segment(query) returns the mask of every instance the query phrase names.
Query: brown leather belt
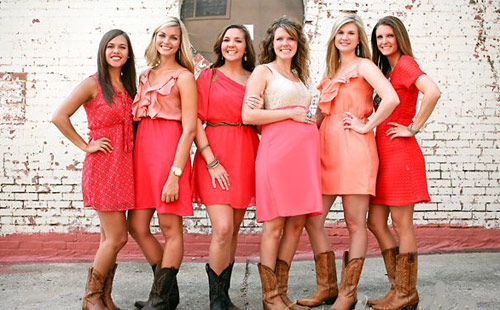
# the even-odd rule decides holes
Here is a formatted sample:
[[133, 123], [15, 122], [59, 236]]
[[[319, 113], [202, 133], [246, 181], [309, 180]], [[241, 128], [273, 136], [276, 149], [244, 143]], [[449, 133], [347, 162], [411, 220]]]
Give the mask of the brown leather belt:
[[214, 127], [221, 126], [251, 126], [253, 125], [248, 125], [240, 123], [232, 122], [213, 122], [207, 121], [206, 125]]

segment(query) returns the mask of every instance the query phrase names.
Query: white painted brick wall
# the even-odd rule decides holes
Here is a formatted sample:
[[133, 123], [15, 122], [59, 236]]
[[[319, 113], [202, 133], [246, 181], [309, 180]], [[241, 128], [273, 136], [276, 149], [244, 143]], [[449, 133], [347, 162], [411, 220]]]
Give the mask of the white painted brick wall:
[[[46, 232], [65, 232], [76, 229], [96, 231], [98, 220], [94, 211], [82, 208], [80, 180], [83, 154], [63, 137], [49, 121], [55, 108], [83, 78], [95, 72], [96, 53], [99, 40], [104, 32], [112, 28], [121, 28], [130, 34], [137, 58], [138, 71], [145, 69], [143, 54], [152, 30], [168, 15], [178, 15], [179, 3], [175, 0], [44, 1], [28, 0], [1, 0], [0, 8], [0, 234]], [[325, 68], [324, 59], [333, 19], [342, 10], [357, 10], [365, 22], [368, 34], [379, 17], [394, 14], [403, 20], [409, 31], [417, 60], [423, 69], [440, 85], [443, 95], [425, 129], [418, 137], [426, 157], [429, 189], [433, 202], [416, 206], [415, 218], [418, 224], [441, 223], [500, 228], [500, 96], [498, 60], [500, 56], [500, 5], [499, 1], [473, 0], [450, 1], [426, 0], [391, 1], [371, 0], [363, 1], [305, 0], [305, 29], [310, 38], [312, 86], [318, 83]], [[191, 232], [206, 232], [209, 222], [204, 209], [198, 206], [193, 217], [185, 220], [187, 230]], [[72, 119], [79, 133], [86, 133], [85, 114], [81, 108]], [[243, 224], [246, 232], [257, 231], [254, 211], [249, 210]], [[337, 201], [329, 216], [332, 221], [342, 221], [341, 207]], [[311, 87], [317, 100], [317, 92]]]

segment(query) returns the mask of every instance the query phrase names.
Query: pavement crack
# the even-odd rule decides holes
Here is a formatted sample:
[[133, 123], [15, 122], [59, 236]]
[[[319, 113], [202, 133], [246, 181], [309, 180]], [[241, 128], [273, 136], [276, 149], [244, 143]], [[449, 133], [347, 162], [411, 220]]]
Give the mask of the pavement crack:
[[250, 264], [248, 258], [246, 261], [245, 267], [245, 271], [243, 279], [241, 288], [240, 290], [244, 305], [244, 309], [246, 310], [249, 304], [248, 295], [248, 283], [250, 272]]

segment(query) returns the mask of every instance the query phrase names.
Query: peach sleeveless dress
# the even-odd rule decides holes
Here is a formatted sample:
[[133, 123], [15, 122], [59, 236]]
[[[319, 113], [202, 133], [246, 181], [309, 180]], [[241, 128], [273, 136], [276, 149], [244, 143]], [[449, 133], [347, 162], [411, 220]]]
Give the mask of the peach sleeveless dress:
[[349, 112], [361, 119], [366, 120], [373, 112], [373, 88], [358, 73], [358, 66], [346, 74], [346, 83], [335, 83], [325, 75], [317, 89], [321, 91], [320, 99], [318, 106], [325, 117], [320, 128], [321, 164], [321, 172], [322, 194], [327, 195], [340, 195], [363, 194], [375, 195], [378, 166], [379, 162], [374, 134], [370, 132], [364, 135], [348, 129], [344, 129], [343, 121], [344, 113]]
[[[322, 202], [320, 184], [319, 137], [317, 126], [303, 123], [288, 119], [262, 126], [262, 135], [258, 150], [256, 162], [256, 218], [258, 222], [269, 221], [278, 217], [287, 217], [301, 215], [318, 215], [322, 213]], [[265, 65], [272, 71], [274, 79], [269, 83], [264, 93], [265, 109], [269, 110], [294, 108], [298, 106], [308, 110], [311, 103], [311, 96], [305, 85], [301, 82], [292, 81], [278, 73], [271, 65]]]

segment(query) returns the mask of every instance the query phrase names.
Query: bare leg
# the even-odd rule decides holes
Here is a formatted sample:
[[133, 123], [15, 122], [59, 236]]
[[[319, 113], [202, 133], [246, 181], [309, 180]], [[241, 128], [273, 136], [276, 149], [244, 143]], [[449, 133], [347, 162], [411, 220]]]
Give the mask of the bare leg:
[[150, 225], [152, 217], [156, 209], [139, 209], [129, 211], [128, 220], [128, 228], [131, 235], [139, 246], [149, 264], [154, 265], [158, 264], [161, 260], [163, 253], [163, 248], [156, 238], [153, 235], [150, 230]]
[[275, 265], [278, 254], [278, 251], [281, 237], [285, 224], [285, 218], [279, 217], [269, 221], [265, 222], [263, 226], [263, 230], [261, 239], [260, 250], [260, 260], [262, 264], [268, 267], [273, 270], [275, 269]]
[[181, 265], [184, 253], [183, 234], [183, 228], [182, 217], [177, 215], [171, 214], [158, 214], [159, 218], [159, 225], [165, 239], [165, 245], [163, 253], [162, 265], [161, 266], [162, 268], [169, 267], [173, 267], [179, 269], [180, 265]]
[[286, 217], [285, 224], [282, 237], [279, 244], [278, 258], [286, 262], [290, 265], [291, 261], [292, 261], [298, 246], [300, 239], [307, 217], [306, 215], [300, 215], [302, 216]]
[[103, 275], [107, 275], [116, 262], [116, 258], [119, 252], [127, 242], [128, 238], [126, 217], [124, 211], [99, 211], [98, 213], [100, 220], [101, 229], [105, 234], [105, 238], [101, 243], [96, 253], [93, 264], [94, 269]]
[[349, 253], [349, 259], [365, 257], [367, 245], [367, 224], [366, 219], [369, 202], [369, 195], [346, 195], [342, 197], [344, 214], [350, 238]]
[[390, 212], [394, 227], [399, 237], [400, 245], [399, 253], [412, 253], [417, 252], [417, 244], [414, 229], [413, 223], [413, 219], [414, 205], [410, 205], [408, 206], [400, 206], [390, 207]]
[[375, 236], [380, 247], [381, 251], [392, 248], [396, 248], [396, 242], [393, 235], [390, 230], [387, 223], [390, 210], [388, 206], [384, 205], [370, 205], [368, 214], [368, 218], [367, 225], [369, 229]]
[[326, 252], [330, 250], [330, 247], [327, 234], [325, 227], [325, 221], [330, 209], [334, 202], [337, 196], [327, 195], [323, 195], [323, 214], [321, 215], [309, 217], [306, 222], [305, 227], [315, 256], [318, 254]]
[[233, 235], [233, 225], [234, 221], [233, 208], [227, 205], [212, 205], [206, 207], [209, 215], [212, 226], [212, 238], [209, 249], [209, 264], [213, 271], [218, 275], [231, 263], [231, 246]]
[[231, 244], [231, 251], [230, 262], [234, 262], [235, 258], [235, 255], [237, 247], [239, 233], [240, 227], [246, 212], [246, 209], [234, 209], [233, 212], [233, 234]]

